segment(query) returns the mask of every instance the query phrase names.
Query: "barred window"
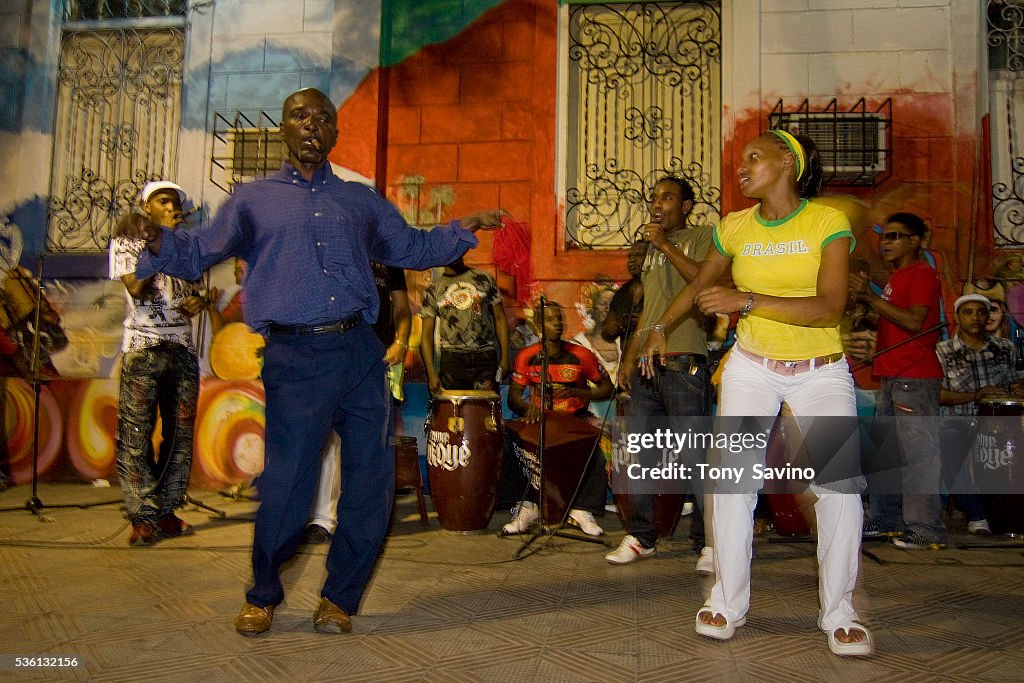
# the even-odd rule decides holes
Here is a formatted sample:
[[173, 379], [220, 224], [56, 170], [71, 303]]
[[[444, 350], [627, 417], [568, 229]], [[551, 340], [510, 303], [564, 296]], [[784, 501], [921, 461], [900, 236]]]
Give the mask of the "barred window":
[[565, 177], [566, 243], [568, 248], [619, 249], [633, 243], [635, 230], [645, 220], [651, 191], [659, 176], [670, 174], [685, 178], [693, 185], [697, 198], [690, 222], [694, 224], [717, 223], [720, 212], [721, 102], [721, 16], [718, 2], [680, 2], [676, 3], [581, 4], [569, 6], [567, 84], [568, 88]]
[[69, 21], [153, 17], [186, 15], [188, 0], [64, 0], [64, 20]]
[[62, 38], [58, 75], [47, 250], [54, 252], [106, 251], [114, 221], [134, 205], [144, 184], [153, 179], [172, 179], [176, 172], [180, 119], [184, 40], [182, 27], [140, 29], [121, 27], [64, 31]]
[[1024, 79], [1024, 3], [1019, 0], [988, 0], [986, 36], [988, 51], [989, 81], [989, 102], [991, 133], [992, 192], [994, 243], [997, 248], [1018, 249], [1024, 246]]

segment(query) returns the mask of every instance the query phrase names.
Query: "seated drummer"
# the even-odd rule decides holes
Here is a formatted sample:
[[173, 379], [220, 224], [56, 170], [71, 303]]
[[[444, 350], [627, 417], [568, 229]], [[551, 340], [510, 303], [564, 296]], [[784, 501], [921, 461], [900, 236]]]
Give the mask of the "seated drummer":
[[[613, 391], [611, 380], [594, 354], [584, 347], [562, 339], [563, 321], [561, 305], [550, 301], [545, 304], [543, 319], [548, 368], [547, 392], [549, 410], [573, 415], [585, 419], [594, 417], [588, 411], [589, 402], [611, 398]], [[537, 422], [540, 417], [540, 382], [543, 357], [541, 343], [524, 347], [516, 357], [508, 395], [508, 407], [527, 422]], [[593, 517], [603, 514], [606, 495], [606, 480], [603, 457], [597, 452], [590, 459], [579, 491], [569, 515], [570, 522], [588, 535], [599, 536], [604, 533]], [[526, 497], [518, 506], [511, 521], [503, 526], [502, 534], [509, 535], [525, 532], [540, 515], [536, 501], [537, 491], [531, 487]], [[541, 320], [540, 306], [535, 308], [535, 320]]]

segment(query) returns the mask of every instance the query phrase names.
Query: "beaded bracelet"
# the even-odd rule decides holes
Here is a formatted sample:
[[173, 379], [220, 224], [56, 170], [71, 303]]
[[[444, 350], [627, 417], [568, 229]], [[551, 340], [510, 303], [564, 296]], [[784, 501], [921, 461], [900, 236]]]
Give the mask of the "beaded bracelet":
[[740, 318], [746, 318], [751, 311], [754, 303], [754, 296], [752, 292], [750, 292], [746, 303], [740, 311]]

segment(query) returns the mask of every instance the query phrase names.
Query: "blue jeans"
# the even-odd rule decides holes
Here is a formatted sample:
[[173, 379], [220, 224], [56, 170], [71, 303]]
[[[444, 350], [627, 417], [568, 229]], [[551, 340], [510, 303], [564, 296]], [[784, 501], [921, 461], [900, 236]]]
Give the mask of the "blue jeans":
[[[708, 417], [710, 425], [711, 401], [710, 372], [706, 364], [694, 365], [669, 360], [666, 366], [656, 365], [654, 378], [644, 379], [636, 368], [628, 369], [631, 373], [630, 377], [631, 397], [623, 410], [627, 417], [678, 418]], [[626, 524], [628, 532], [635, 537], [646, 547], [653, 547], [657, 539], [653, 518], [653, 495], [631, 494], [630, 502], [631, 514]], [[690, 481], [695, 504], [691, 520], [691, 539], [696, 550], [703, 548], [705, 540], [703, 510], [703, 488], [698, 477]], [[705, 461], [705, 452], [691, 449], [682, 451], [684, 464], [690, 466]], [[631, 429], [647, 431], [638, 420], [631, 423]], [[682, 425], [677, 431], [686, 431]], [[628, 370], [620, 367], [620, 372]]]
[[[132, 523], [155, 523], [159, 517], [168, 515], [183, 502], [188, 483], [193, 450], [193, 440], [198, 394], [198, 366], [196, 356], [185, 347], [176, 343], [162, 343], [155, 346], [123, 353], [119, 386], [117, 435], [115, 447], [117, 470], [128, 516]], [[162, 437], [158, 461], [153, 453], [152, 440], [158, 409], [162, 420]]]
[[384, 348], [370, 325], [364, 323], [347, 332], [306, 336], [270, 335], [265, 346], [263, 377], [266, 394], [265, 465], [260, 484], [261, 504], [256, 517], [252, 556], [254, 585], [247, 593], [247, 602], [260, 607], [279, 604], [284, 596], [279, 567], [297, 551], [320, 475], [321, 449], [332, 428], [343, 443], [340, 474], [343, 485], [337, 506], [338, 523], [326, 557], [327, 576], [321, 594], [350, 614], [356, 613], [388, 526], [394, 494], [394, 453], [392, 445], [391, 393], [385, 381]]
[[[899, 465], [902, 495], [884, 492], [870, 494], [869, 509], [871, 518], [883, 529], [899, 529], [903, 527], [929, 541], [945, 542], [946, 530], [941, 517], [940, 487], [941, 463], [936, 427], [941, 379], [886, 377], [882, 380], [876, 408], [876, 417], [892, 417], [899, 447]], [[899, 513], [902, 502], [902, 519]]]

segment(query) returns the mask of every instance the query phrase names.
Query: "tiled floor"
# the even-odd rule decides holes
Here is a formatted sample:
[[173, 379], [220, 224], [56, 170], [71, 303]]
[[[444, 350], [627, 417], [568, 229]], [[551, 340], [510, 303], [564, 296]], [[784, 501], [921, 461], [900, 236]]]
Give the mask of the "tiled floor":
[[[323, 574], [323, 545], [300, 553], [284, 574], [288, 596], [276, 614], [272, 632], [257, 638], [238, 637], [231, 627], [249, 577], [250, 516], [256, 504], [227, 500], [210, 491], [196, 496], [240, 519], [213, 522], [205, 511], [189, 508], [182, 514], [200, 533], [143, 549], [127, 547], [128, 531], [117, 503], [82, 509], [51, 506], [118, 499], [118, 491], [71, 484], [44, 484], [39, 488], [45, 523], [22, 509], [0, 513], [0, 646], [1, 679], [131, 681], [489, 681], [890, 680], [1024, 680], [1024, 557], [1021, 549], [960, 549], [953, 546], [978, 540], [956, 529], [949, 550], [906, 552], [880, 543], [866, 544], [857, 601], [878, 642], [872, 658], [842, 659], [829, 654], [824, 635], [815, 629], [817, 602], [814, 545], [770, 536], [756, 538], [752, 606], [747, 625], [727, 644], [694, 635], [693, 617], [711, 583], [693, 572], [695, 557], [685, 539], [686, 521], [653, 559], [619, 568], [606, 564], [603, 546], [558, 537], [521, 561], [514, 558], [522, 543], [490, 534], [463, 536], [418, 526], [412, 497], [400, 498], [394, 527], [351, 635], [326, 635], [313, 632], [311, 620]], [[78, 669], [13, 670], [13, 655], [74, 655], [82, 663]], [[31, 493], [26, 486], [0, 492], [0, 508], [21, 508]], [[602, 520], [613, 546], [624, 533], [612, 514]], [[496, 512], [490, 527], [496, 531], [507, 516]]]

